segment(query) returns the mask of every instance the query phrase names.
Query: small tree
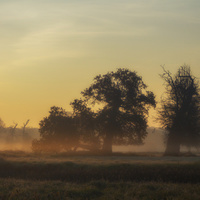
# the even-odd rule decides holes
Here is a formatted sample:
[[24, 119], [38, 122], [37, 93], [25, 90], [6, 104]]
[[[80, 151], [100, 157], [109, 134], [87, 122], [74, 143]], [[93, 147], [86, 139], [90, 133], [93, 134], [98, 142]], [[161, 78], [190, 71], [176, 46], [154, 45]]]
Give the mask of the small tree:
[[161, 108], [158, 113], [159, 113], [159, 119], [162, 125], [168, 132], [167, 139], [167, 144], [165, 154], [169, 155], [170, 154], [174, 154], [178, 155], [180, 152], [180, 146], [184, 145], [188, 147], [195, 146], [199, 146], [200, 132], [200, 104], [199, 86], [197, 81], [195, 77], [191, 75], [190, 67], [184, 66], [179, 68], [177, 73], [173, 76], [169, 71], [166, 71], [163, 66], [164, 73], [161, 76], [165, 83], [166, 89], [166, 97], [162, 99], [161, 104]]
[[100, 109], [99, 109], [94, 113], [95, 121], [95, 129], [101, 139], [103, 143], [102, 150], [107, 153], [112, 152], [112, 144], [142, 144], [143, 140], [147, 134], [146, 130], [147, 126], [147, 120], [148, 110], [150, 106], [156, 106], [155, 98], [153, 93], [149, 91], [145, 91], [147, 87], [143, 82], [141, 77], [137, 75], [138, 74], [127, 69], [119, 69], [115, 72], [110, 72], [104, 75], [99, 75], [94, 78], [94, 83], [88, 88], [83, 91], [82, 94], [87, 107], [89, 107], [92, 105], [99, 105]]
[[40, 121], [40, 126], [39, 130], [41, 138], [40, 140], [34, 140], [33, 142], [33, 146], [32, 146], [34, 151], [58, 152], [62, 150], [69, 151], [73, 151], [79, 140], [79, 135], [76, 126], [74, 118], [70, 116], [63, 108], [52, 106], [49, 112], [49, 116]]
[[80, 137], [79, 143], [77, 147], [81, 147], [81, 148], [89, 150], [94, 152], [95, 151], [99, 151], [100, 149], [101, 148], [99, 135], [95, 128], [95, 126], [96, 114], [88, 107], [87, 106], [86, 102], [80, 99], [75, 99], [71, 104], [71, 105], [73, 108], [74, 114], [74, 118], [76, 122], [76, 126], [78, 130]]

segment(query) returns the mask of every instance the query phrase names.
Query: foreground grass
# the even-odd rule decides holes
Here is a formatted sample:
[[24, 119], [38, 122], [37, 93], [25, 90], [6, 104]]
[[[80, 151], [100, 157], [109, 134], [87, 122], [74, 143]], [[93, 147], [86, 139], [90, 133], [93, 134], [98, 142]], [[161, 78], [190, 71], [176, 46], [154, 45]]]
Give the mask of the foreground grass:
[[11, 161], [1, 160], [0, 163], [0, 178], [9, 178], [29, 180], [57, 180], [78, 183], [83, 183], [92, 181], [97, 180], [101, 180], [114, 182], [118, 182], [122, 181], [126, 182], [130, 181], [137, 182], [151, 181], [158, 182], [185, 183], [200, 183], [200, 163], [192, 164], [119, 164], [98, 165], [84, 164], [79, 164], [71, 162], [53, 163], [47, 163], [19, 162], [15, 162]]
[[81, 199], [85, 200], [96, 199], [102, 200], [106, 199], [110, 200], [114, 199], [125, 200], [166, 200], [175, 199], [177, 200], [200, 199], [200, 163], [198, 157], [189, 159], [185, 162], [183, 157], [177, 163], [176, 158], [165, 158], [165, 160], [161, 157], [137, 157], [129, 156], [125, 157], [107, 156], [77, 156], [69, 157], [71, 156], [40, 157], [36, 157], [32, 154], [28, 154], [11, 152], [2, 152], [0, 162], [0, 199], [8, 199], [12, 200], [23, 199], [53, 199], [71, 199], [75, 200]]
[[132, 182], [118, 182], [96, 181], [92, 181], [88, 183], [82, 184], [72, 183], [57, 181], [28, 181], [12, 179], [0, 179], [0, 199], [8, 199], [12, 200], [23, 199], [27, 199], [31, 200], [40, 199], [49, 200], [68, 199], [79, 200], [77, 199], [86, 200], [94, 199], [103, 200], [107, 199], [110, 200], [147, 200], [151, 199], [158, 200], [189, 200], [187, 199], [199, 200], [200, 194], [200, 184], [180, 184], [157, 182], [142, 182], [138, 183]]

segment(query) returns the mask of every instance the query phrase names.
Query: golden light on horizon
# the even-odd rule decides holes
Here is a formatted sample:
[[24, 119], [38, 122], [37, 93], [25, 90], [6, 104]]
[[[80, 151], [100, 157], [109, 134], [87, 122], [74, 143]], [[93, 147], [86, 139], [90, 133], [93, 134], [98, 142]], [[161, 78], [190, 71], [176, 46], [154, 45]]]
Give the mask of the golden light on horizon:
[[199, 38], [200, 30], [200, 4], [197, 0], [187, 1], [166, 1], [151, 0], [144, 2], [135, 0], [115, 1], [64, 1], [60, 0], [56, 1], [25, 1], [21, 0], [17, 1], [12, 0], [8, 2], [0, 0], [0, 40], [1, 44], [0, 51], [0, 90], [1, 94], [0, 103], [1, 117], [7, 126], [12, 125], [14, 121], [22, 124], [30, 118], [30, 126], [36, 127], [41, 119], [48, 114], [49, 108], [54, 105], [63, 107], [67, 110], [70, 109], [69, 103], [80, 96], [80, 92], [91, 84], [95, 76], [122, 67], [137, 71], [144, 81], [155, 94], [158, 102], [164, 89], [159, 75], [162, 71], [160, 65], [165, 65], [170, 71], [175, 72], [177, 68], [185, 63], [191, 66], [194, 75], [200, 78], [200, 70], [199, 66], [200, 60], [200, 42]]

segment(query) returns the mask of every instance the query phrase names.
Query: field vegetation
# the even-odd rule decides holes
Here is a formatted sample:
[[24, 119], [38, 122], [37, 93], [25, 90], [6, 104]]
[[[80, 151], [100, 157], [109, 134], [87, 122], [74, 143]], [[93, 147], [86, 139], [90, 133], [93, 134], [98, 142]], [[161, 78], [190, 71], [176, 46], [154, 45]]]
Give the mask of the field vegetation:
[[98, 155], [87, 155], [82, 153], [74, 155], [70, 154], [44, 155], [36, 155], [31, 153], [8, 151], [2, 151], [0, 154], [0, 199], [160, 199], [199, 199], [200, 195], [200, 161], [197, 156], [191, 157], [162, 157], [161, 154], [122, 154], [118, 153], [106, 156]]
[[43, 199], [54, 200], [54, 199], [89, 200], [95, 199], [102, 200], [115, 200], [119, 199], [136, 200], [147, 200], [151, 199], [158, 200], [166, 200], [170, 199], [179, 200], [189, 200], [187, 199], [199, 200], [200, 192], [200, 184], [184, 184], [157, 182], [110, 182], [102, 180], [98, 181], [93, 181], [86, 183], [81, 184], [58, 181], [33, 181], [10, 179], [0, 179], [0, 198], [13, 200], [20, 199], [28, 199], [32, 200], [39, 199]]

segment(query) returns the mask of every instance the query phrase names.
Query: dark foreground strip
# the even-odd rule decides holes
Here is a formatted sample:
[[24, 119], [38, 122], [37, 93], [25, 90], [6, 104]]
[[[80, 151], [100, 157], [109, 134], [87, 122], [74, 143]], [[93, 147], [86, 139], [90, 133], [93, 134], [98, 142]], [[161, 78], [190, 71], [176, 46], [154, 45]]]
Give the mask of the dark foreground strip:
[[84, 165], [72, 163], [71, 162], [46, 164], [42, 163], [27, 163], [0, 161], [0, 178], [10, 178], [32, 180], [58, 180], [72, 182], [87, 182], [96, 180], [115, 181], [132, 181], [136, 182], [151, 181], [159, 182], [188, 183], [200, 183], [200, 164], [154, 164], [156, 165], [151, 164], [147, 165], [147, 164], [142, 165], [136, 164], [124, 164], [102, 165], [94, 166], [96, 165]]

